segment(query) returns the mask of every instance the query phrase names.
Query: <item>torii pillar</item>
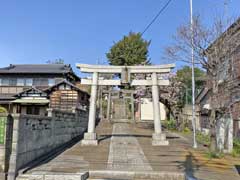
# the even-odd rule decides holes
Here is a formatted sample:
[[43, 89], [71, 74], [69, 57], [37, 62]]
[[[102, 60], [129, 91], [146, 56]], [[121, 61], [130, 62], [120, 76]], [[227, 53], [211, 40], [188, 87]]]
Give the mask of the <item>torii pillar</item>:
[[97, 95], [98, 77], [98, 72], [93, 72], [92, 79], [91, 90], [90, 107], [89, 114], [88, 129], [87, 133], [84, 134], [84, 138], [81, 142], [82, 145], [94, 145], [94, 146], [98, 145], [97, 137], [95, 131], [96, 113], [96, 105]]
[[152, 136], [152, 146], [165, 146], [170, 143], [166, 140], [166, 135], [162, 131], [159, 106], [159, 90], [158, 86], [160, 85], [165, 86], [169, 85], [169, 80], [162, 79], [158, 79], [158, 74], [165, 74], [169, 73], [171, 69], [176, 66], [173, 64], [160, 65], [150, 66], [113, 66], [95, 65], [81, 64], [77, 64], [77, 67], [83, 72], [89, 73], [93, 73], [92, 79], [82, 79], [82, 84], [91, 85], [91, 93], [90, 106], [88, 128], [88, 132], [84, 134], [84, 138], [81, 143], [84, 145], [98, 145], [97, 136], [95, 132], [96, 108], [97, 93], [97, 89], [98, 85], [111, 86], [117, 86], [121, 85], [125, 82], [127, 78], [122, 80], [116, 79], [112, 79], [108, 80], [100, 79], [98, 77], [100, 73], [107, 73], [116, 74], [125, 73], [129, 73], [127, 77], [131, 78], [131, 74], [152, 74], [152, 80], [146, 79], [140, 80], [132, 79], [134, 80], [127, 79], [131, 86], [152, 86], [153, 111], [154, 113], [154, 132]]
[[152, 136], [152, 145], [155, 146], [160, 146], [169, 145], [169, 143], [166, 139], [166, 136], [163, 132], [162, 134], [161, 119], [160, 114], [159, 99], [159, 95], [158, 80], [157, 73], [153, 72], [155, 73], [152, 73], [152, 96], [153, 106], [154, 124], [154, 132]]

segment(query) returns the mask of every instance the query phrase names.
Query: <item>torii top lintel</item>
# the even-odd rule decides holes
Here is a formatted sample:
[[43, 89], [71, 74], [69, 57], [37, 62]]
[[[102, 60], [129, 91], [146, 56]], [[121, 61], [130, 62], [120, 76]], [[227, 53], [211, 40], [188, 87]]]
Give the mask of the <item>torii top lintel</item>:
[[[157, 74], [166, 74], [170, 72], [175, 66], [174, 64], [158, 65], [136, 66], [117, 66], [99, 65], [77, 64], [76, 65], [82, 72], [89, 73], [93, 73], [93, 75], [92, 79], [81, 79], [81, 83], [87, 85], [116, 85], [114, 86], [125, 84], [130, 84], [131, 86], [152, 85], [169, 85], [169, 80], [167, 79], [158, 79], [156, 75]], [[131, 80], [130, 78], [130, 74], [144, 74], [142, 73], [151, 74], [152, 74], [152, 77], [156, 77], [157, 78], [152, 78], [152, 80], [147, 79], [139, 80], [135, 79]], [[99, 79], [98, 74], [104, 73], [119, 74], [121, 73], [121, 80], [119, 79]]]
[[80, 64], [76, 64], [76, 65], [81, 71], [82, 72], [91, 73], [95, 72], [102, 73], [120, 73], [124, 70], [122, 69], [127, 69], [129, 73], [168, 73], [175, 67], [175, 64], [154, 65], [138, 66], [120, 66], [102, 65], [98, 65]]

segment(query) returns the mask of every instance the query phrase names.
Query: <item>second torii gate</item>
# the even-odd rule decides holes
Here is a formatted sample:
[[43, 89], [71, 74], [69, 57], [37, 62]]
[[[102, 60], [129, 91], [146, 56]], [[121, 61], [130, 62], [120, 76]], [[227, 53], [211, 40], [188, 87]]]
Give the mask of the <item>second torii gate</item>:
[[[80, 83], [87, 85], [91, 85], [91, 92], [90, 105], [88, 127], [88, 132], [84, 133], [84, 138], [81, 143], [84, 145], [98, 145], [97, 136], [95, 132], [96, 110], [97, 91], [97, 87], [102, 85], [106, 86], [108, 85], [113, 86], [117, 86], [122, 85], [127, 83], [133, 86], [152, 86], [153, 111], [154, 113], [154, 132], [152, 136], [152, 146], [158, 146], [167, 145], [170, 143], [166, 139], [166, 135], [162, 131], [161, 123], [160, 119], [159, 102], [159, 90], [158, 85], [165, 86], [169, 85], [169, 79], [157, 78], [161, 75], [168, 74], [175, 66], [174, 64], [158, 65], [136, 66], [121, 66], [99, 65], [77, 64], [76, 65], [80, 70], [82, 72], [88, 73], [92, 73], [92, 79], [82, 79]], [[100, 79], [98, 75], [102, 73], [105, 74], [107, 73], [112, 74], [121, 74], [121, 79]], [[145, 79], [141, 80], [131, 79], [131, 74], [151, 74], [151, 79]]]

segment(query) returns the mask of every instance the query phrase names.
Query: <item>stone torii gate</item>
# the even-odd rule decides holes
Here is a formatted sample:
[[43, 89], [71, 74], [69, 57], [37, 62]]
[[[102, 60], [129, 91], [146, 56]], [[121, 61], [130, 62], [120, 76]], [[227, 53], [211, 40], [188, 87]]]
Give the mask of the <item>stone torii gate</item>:
[[[90, 105], [88, 127], [88, 132], [84, 133], [84, 138], [81, 143], [84, 145], [98, 145], [97, 136], [95, 132], [96, 110], [97, 90], [98, 86], [104, 85], [105, 86], [117, 86], [126, 84], [130, 84], [132, 86], [152, 86], [152, 98], [153, 102], [154, 122], [154, 132], [152, 136], [152, 146], [158, 146], [167, 145], [170, 143], [166, 139], [166, 135], [162, 131], [161, 123], [160, 119], [159, 102], [159, 90], [158, 85], [165, 86], [169, 85], [169, 79], [157, 78], [161, 75], [167, 74], [176, 66], [173, 64], [158, 65], [136, 66], [121, 66], [99, 65], [76, 64], [77, 68], [79, 68], [81, 72], [92, 73], [92, 79], [82, 79], [80, 83], [87, 85], [91, 85], [91, 92]], [[105, 74], [107, 73], [112, 74], [121, 74], [121, 79], [100, 79], [98, 75], [102, 73]], [[131, 75], [136, 74], [151, 74], [151, 79], [142, 79], [144, 80], [131, 79]]]

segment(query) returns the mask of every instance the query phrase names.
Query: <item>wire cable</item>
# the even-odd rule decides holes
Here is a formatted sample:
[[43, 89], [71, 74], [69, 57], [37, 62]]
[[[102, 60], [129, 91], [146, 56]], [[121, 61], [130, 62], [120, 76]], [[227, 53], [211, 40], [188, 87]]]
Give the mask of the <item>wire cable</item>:
[[141, 35], [143, 35], [150, 27], [156, 20], [159, 16], [168, 6], [172, 0], [168, 0], [166, 4], [162, 7], [156, 15], [152, 20], [146, 27], [142, 32]]

